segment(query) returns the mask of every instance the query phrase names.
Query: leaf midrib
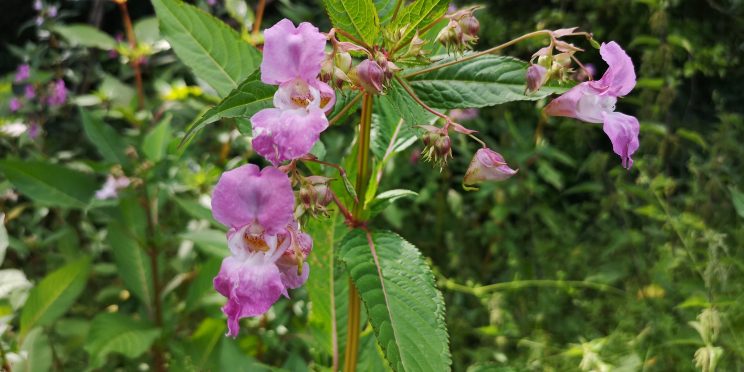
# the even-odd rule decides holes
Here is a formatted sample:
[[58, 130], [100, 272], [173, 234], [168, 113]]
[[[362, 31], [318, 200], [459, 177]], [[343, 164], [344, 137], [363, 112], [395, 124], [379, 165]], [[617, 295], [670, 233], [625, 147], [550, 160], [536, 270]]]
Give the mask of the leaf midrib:
[[[24, 177], [29, 178], [36, 182], [39, 185], [44, 187], [44, 190], [51, 190], [50, 194], [62, 195], [70, 201], [75, 202], [71, 204], [78, 206], [85, 206], [85, 201], [79, 199], [75, 196], [55, 187], [38, 176], [30, 172], [25, 171], [24, 168], [13, 166], [11, 165], [10, 169], [20, 174]], [[0, 164], [1, 167], [4, 163], [6, 166], [10, 163], [4, 162]]]
[[[51, 300], [47, 302], [42, 302], [42, 308], [36, 312], [31, 315], [33, 318], [25, 324], [28, 326], [36, 324], [39, 320], [47, 311], [53, 303], [57, 301], [63, 292], [67, 290], [83, 272], [82, 270], [77, 270], [71, 278], [66, 284], [65, 286], [56, 286], [52, 289], [61, 288], [59, 291], [52, 292], [56, 295], [51, 297]], [[22, 333], [22, 337], [26, 335], [31, 328], [26, 327]], [[43, 298], [49, 298], [48, 296]]]

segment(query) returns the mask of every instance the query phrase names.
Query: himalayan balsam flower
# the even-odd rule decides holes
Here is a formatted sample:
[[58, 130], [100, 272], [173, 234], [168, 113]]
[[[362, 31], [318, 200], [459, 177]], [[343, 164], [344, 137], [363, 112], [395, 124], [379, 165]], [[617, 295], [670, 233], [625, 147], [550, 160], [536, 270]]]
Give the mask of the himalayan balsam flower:
[[16, 112], [22, 108], [22, 102], [16, 97], [15, 97], [11, 99], [9, 103], [9, 108], [12, 113]]
[[509, 167], [501, 154], [486, 148], [481, 148], [475, 154], [466, 172], [463, 182], [464, 185], [475, 185], [485, 181], [503, 181], [513, 176], [518, 171]]
[[112, 199], [117, 197], [119, 190], [123, 189], [129, 186], [131, 183], [130, 179], [124, 176], [120, 177], [116, 177], [112, 175], [108, 175], [106, 180], [101, 189], [97, 190], [95, 194], [95, 198], [101, 200]]
[[27, 64], [23, 64], [19, 66], [18, 67], [14, 80], [16, 82], [20, 82], [25, 80], [29, 78], [30, 76], [30, 66]]
[[527, 87], [526, 91], [531, 93], [539, 90], [543, 85], [547, 79], [547, 69], [539, 64], [533, 64], [528, 67], [526, 74]]
[[309, 274], [309, 265], [303, 261], [312, 248], [312, 238], [299, 231], [297, 222], [293, 220], [294, 196], [288, 176], [276, 168], [268, 167], [261, 170], [255, 165], [247, 164], [222, 174], [214, 190], [212, 198], [212, 209], [214, 218], [229, 228], [227, 235], [231, 256], [224, 259], [219, 273], [213, 282], [215, 289], [229, 300], [222, 309], [228, 320], [228, 335], [235, 337], [239, 331], [240, 318], [258, 316], [266, 312], [282, 295], [289, 297], [286, 289], [294, 289], [304, 284]]
[[35, 98], [36, 96], [36, 91], [33, 85], [31, 84], [29, 84], [25, 86], [24, 91], [24, 97], [30, 100]]
[[66, 101], [68, 92], [66, 88], [64, 80], [58, 78], [54, 83], [52, 88], [52, 92], [48, 98], [48, 104], [54, 106], [59, 106], [63, 105]]
[[252, 145], [257, 152], [275, 165], [284, 161], [298, 158], [308, 153], [319, 138], [320, 133], [328, 127], [328, 121], [325, 114], [332, 107], [335, 100], [335, 94], [332, 88], [318, 79], [325, 56], [326, 37], [314, 26], [309, 23], [301, 23], [297, 28], [290, 20], [284, 19], [265, 31], [264, 56], [261, 66], [261, 81], [267, 84], [280, 85], [273, 99], [275, 108], [261, 110], [251, 118], [254, 137]]
[[632, 61], [622, 48], [615, 42], [601, 44], [600, 53], [603, 59], [608, 63], [609, 67], [600, 80], [581, 83], [559, 97], [546, 106], [545, 111], [548, 115], [569, 117], [592, 123], [603, 123], [603, 128], [613, 144], [613, 151], [621, 157], [623, 167], [629, 169], [633, 163], [631, 156], [639, 147], [638, 137], [640, 128], [638, 120], [634, 117], [614, 111], [617, 98], [625, 96], [632, 90], [636, 83], [636, 77]]

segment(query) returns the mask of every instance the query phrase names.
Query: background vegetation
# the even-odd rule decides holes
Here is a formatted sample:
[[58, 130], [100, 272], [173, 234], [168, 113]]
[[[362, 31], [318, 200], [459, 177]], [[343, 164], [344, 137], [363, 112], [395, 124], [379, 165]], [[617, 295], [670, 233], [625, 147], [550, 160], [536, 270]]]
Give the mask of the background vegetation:
[[[469, 124], [521, 171], [511, 180], [466, 193], [459, 184], [475, 145], [456, 141], [451, 165], [442, 172], [419, 160], [420, 142], [396, 158], [382, 187], [404, 186], [419, 193], [418, 198], [401, 201], [375, 221], [399, 233], [430, 257], [446, 302], [454, 370], [645, 370], [649, 371], [696, 370], [696, 360], [722, 351], [717, 370], [744, 371], [744, 147], [744, 97], [739, 86], [744, 76], [744, 3], [736, 0], [684, 1], [678, 0], [491, 2], [479, 13], [482, 49], [537, 29], [579, 26], [600, 41], [617, 40], [633, 58], [640, 81], [618, 110], [641, 119], [641, 145], [631, 171], [623, 170], [603, 132], [594, 125], [540, 115], [544, 101], [509, 104], [482, 110]], [[30, 2], [5, 0], [13, 10], [0, 13], [4, 51], [0, 55], [0, 131], [16, 122], [28, 125], [20, 137], [4, 131], [0, 139], [0, 211], [5, 214], [6, 239], [0, 231], [0, 360], [21, 370], [137, 369], [165, 357], [173, 370], [251, 370], [272, 366], [293, 370], [317, 370], [328, 363], [328, 355], [316, 345], [305, 288], [293, 292], [293, 300], [281, 300], [266, 317], [250, 321], [239, 339], [226, 339], [220, 297], [210, 287], [225, 248], [224, 237], [202, 202], [222, 170], [244, 161], [260, 162], [232, 119], [210, 127], [182, 154], [176, 148], [185, 127], [217, 98], [163, 44], [150, 2], [136, 1], [129, 5], [140, 45], [128, 47], [118, 6], [109, 1], [64, 1], [54, 17], [46, 4], [40, 16]], [[10, 99], [24, 95], [24, 85], [13, 82], [18, 64], [31, 64], [31, 80], [40, 93], [62, 78], [71, 91], [66, 104], [54, 107], [28, 101], [19, 112], [9, 112]], [[267, 5], [264, 26], [283, 18], [312, 21], [325, 31], [331, 27], [319, 3], [278, 0]], [[200, 0], [195, 4], [225, 20], [251, 40], [252, 5], [239, 0], [217, 1], [214, 6]], [[86, 200], [101, 185], [117, 163], [134, 184], [112, 200]], [[339, 157], [354, 134], [349, 125], [323, 137], [328, 158]], [[139, 110], [131, 58], [140, 58], [146, 97], [143, 110]], [[361, 357], [367, 371], [382, 367], [371, 337]], [[526, 60], [541, 44], [527, 42], [505, 52]], [[589, 45], [580, 58], [603, 72], [605, 65]], [[70, 25], [88, 23], [108, 36]], [[39, 125], [38, 137], [29, 136], [32, 122]], [[38, 179], [53, 184], [54, 188], [39, 186]]]

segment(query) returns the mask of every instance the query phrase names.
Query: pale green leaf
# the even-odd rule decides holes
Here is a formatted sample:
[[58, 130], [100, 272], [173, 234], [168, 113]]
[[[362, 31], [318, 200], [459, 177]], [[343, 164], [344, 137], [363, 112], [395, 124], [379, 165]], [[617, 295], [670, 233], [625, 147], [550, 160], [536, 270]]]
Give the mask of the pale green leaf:
[[[546, 86], [542, 87], [539, 91], [531, 94], [525, 94], [526, 81], [525, 77], [528, 63], [511, 57], [487, 55], [468, 61], [414, 76], [410, 80], [410, 84], [419, 98], [430, 106], [443, 109], [483, 107], [496, 105], [514, 101], [538, 100], [547, 97], [551, 94], [564, 92], [568, 87]], [[447, 58], [442, 63], [452, 60]]]
[[371, 234], [374, 245], [370, 245], [364, 231], [354, 230], [346, 236], [341, 244], [338, 252], [354, 282], [366, 307], [370, 322], [374, 329], [377, 339], [393, 369], [397, 371], [446, 371], [450, 369], [451, 360], [446, 325], [444, 319], [444, 302], [441, 294], [434, 284], [434, 276], [418, 250], [412, 245], [399, 236], [391, 232], [376, 232]]
[[16, 372], [43, 372], [50, 371], [52, 366], [52, 351], [48, 337], [43, 331], [41, 327], [37, 327], [30, 331], [21, 346], [21, 350], [25, 352], [26, 358], [19, 363], [12, 366], [12, 370]]
[[195, 243], [197, 247], [202, 250], [205, 254], [215, 257], [224, 258], [229, 254], [225, 233], [221, 231], [209, 229], [194, 231], [185, 232], [179, 236], [184, 240], [189, 240]]
[[73, 46], [80, 46], [96, 48], [106, 50], [111, 50], [115, 48], [116, 42], [114, 38], [90, 25], [84, 24], [70, 24], [66, 25], [58, 24], [51, 29], [56, 33], [66, 40]]
[[332, 22], [334, 27], [341, 29], [369, 44], [373, 44], [379, 35], [379, 20], [376, 7], [372, 0], [323, 0], [323, 3]]
[[398, 16], [392, 24], [393, 30], [399, 30], [405, 28], [406, 30], [401, 40], [404, 44], [408, 43], [417, 31], [424, 28], [444, 15], [449, 5], [450, 0], [417, 0], [402, 8]]
[[95, 116], [91, 113], [81, 108], [80, 113], [82, 120], [84, 132], [89, 140], [96, 148], [103, 158], [108, 162], [118, 164], [128, 164], [129, 160], [125, 153], [126, 145], [119, 134], [110, 126], [101, 119]]
[[191, 5], [184, 3], [180, 0], [153, 0], [152, 2], [160, 22], [160, 29], [163, 36], [167, 39], [182, 62], [192, 69], [195, 75], [202, 79], [215, 89], [220, 96], [226, 96], [257, 68], [261, 60], [261, 56], [257, 49], [243, 40], [237, 32], [221, 21]]
[[383, 192], [376, 196], [369, 205], [368, 208], [370, 211], [370, 215], [373, 216], [380, 213], [386, 208], [391, 205], [396, 201], [403, 198], [412, 198], [418, 196], [418, 193], [410, 190], [400, 189], [395, 189]]
[[90, 270], [90, 260], [87, 256], [60, 268], [47, 275], [39, 284], [30, 291], [29, 296], [22, 310], [20, 322], [20, 337], [24, 338], [27, 333], [35, 327], [49, 324], [65, 313], [84, 289]]
[[142, 18], [136, 21], [133, 28], [138, 42], [141, 43], [153, 44], [161, 39], [160, 35], [158, 22], [157, 18], [153, 16], [154, 17], [148, 17]]
[[112, 353], [117, 353], [129, 358], [135, 358], [147, 351], [160, 334], [160, 330], [140, 321], [135, 320], [125, 315], [118, 313], [101, 313], [93, 319], [84, 349], [90, 356], [90, 363], [93, 368], [99, 368], [105, 364], [107, 356]]
[[0, 267], [4, 260], [7, 248], [9, 245], [9, 241], [7, 231], [5, 227], [5, 214], [0, 213]]
[[[196, 276], [189, 286], [185, 301], [185, 308], [187, 312], [193, 311], [199, 307], [200, 302], [204, 297], [207, 294], [214, 291], [213, 282], [214, 277], [218, 274], [221, 266], [221, 258], [212, 257], [198, 268], [198, 272]], [[312, 272], [315, 274], [315, 267]]]
[[90, 200], [98, 186], [91, 175], [82, 173], [57, 164], [53, 164], [40, 161], [33, 161], [11, 160], [0, 160], [0, 169], [15, 187], [22, 193], [43, 205], [78, 208], [84, 208]]

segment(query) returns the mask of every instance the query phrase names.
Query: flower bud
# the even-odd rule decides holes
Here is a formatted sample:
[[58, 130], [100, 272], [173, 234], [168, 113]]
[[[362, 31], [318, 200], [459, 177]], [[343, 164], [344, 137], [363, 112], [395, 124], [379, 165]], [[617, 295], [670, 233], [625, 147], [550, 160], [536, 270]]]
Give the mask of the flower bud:
[[484, 181], [503, 181], [513, 176], [518, 171], [509, 167], [505, 161], [502, 155], [487, 148], [482, 148], [477, 151], [470, 164], [466, 172], [463, 182], [464, 187], [476, 185]]
[[426, 40], [420, 39], [418, 31], [414, 36], [409, 44], [408, 50], [402, 57], [419, 57], [424, 55], [422, 50]]
[[358, 64], [356, 68], [356, 75], [359, 83], [366, 92], [373, 94], [379, 94], [383, 92], [383, 88], [386, 80], [385, 77], [385, 72], [381, 66], [375, 61], [368, 59]]
[[425, 147], [422, 153], [424, 159], [433, 163], [439, 165], [440, 169], [446, 166], [448, 158], [452, 158], [451, 144], [451, 140], [446, 131], [442, 128], [427, 125], [422, 127], [427, 130], [422, 137]]
[[573, 53], [560, 53], [554, 56], [554, 61], [564, 68], [570, 68], [571, 64], [571, 54]]
[[528, 67], [526, 74], [526, 82], [527, 86], [526, 91], [530, 93], [538, 91], [547, 80], [547, 69], [540, 65], [533, 64]]
[[448, 24], [438, 33], [437, 37], [437, 41], [443, 45], [449, 50], [452, 49], [459, 50], [463, 36], [461, 27], [457, 21], [450, 20]]
[[478, 34], [480, 29], [480, 25], [477, 19], [472, 13], [468, 13], [459, 20], [459, 23], [464, 33], [468, 35], [477, 39]]
[[333, 195], [328, 183], [331, 179], [320, 176], [310, 176], [303, 179], [299, 194], [299, 198], [305, 210], [310, 212], [311, 215], [327, 215], [327, 211], [325, 207], [329, 205], [333, 200]]

